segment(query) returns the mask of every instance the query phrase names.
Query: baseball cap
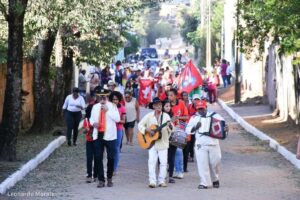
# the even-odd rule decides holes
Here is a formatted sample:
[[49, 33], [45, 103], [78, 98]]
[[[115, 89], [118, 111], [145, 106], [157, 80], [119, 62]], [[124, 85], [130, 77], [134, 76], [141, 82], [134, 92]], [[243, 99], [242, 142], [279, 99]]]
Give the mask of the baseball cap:
[[200, 100], [201, 99], [199, 94], [194, 94], [192, 98], [193, 100], [197, 99]]
[[109, 94], [109, 91], [108, 90], [103, 88], [104, 87], [98, 86], [94, 89], [95, 94], [98, 96], [105, 96]]

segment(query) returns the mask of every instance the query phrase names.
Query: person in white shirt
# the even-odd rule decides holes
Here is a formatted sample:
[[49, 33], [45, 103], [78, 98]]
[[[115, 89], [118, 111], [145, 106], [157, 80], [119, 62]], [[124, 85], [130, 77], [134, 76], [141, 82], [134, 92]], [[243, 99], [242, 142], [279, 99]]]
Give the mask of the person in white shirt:
[[171, 122], [170, 116], [166, 113], [162, 112], [162, 104], [161, 100], [157, 97], [155, 97], [150, 105], [153, 105], [154, 111], [151, 112], [144, 116], [142, 120], [138, 123], [138, 129], [143, 135], [147, 133], [153, 136], [156, 132], [150, 128], [151, 125], [155, 125], [159, 126], [166, 125], [165, 127], [161, 127], [161, 138], [155, 141], [155, 144], [148, 150], [149, 160], [148, 158], [149, 181], [149, 188], [155, 188], [157, 183], [156, 166], [158, 159], [160, 163], [159, 167], [159, 171], [158, 180], [159, 187], [167, 187], [165, 181], [167, 173], [167, 168], [169, 141], [169, 137], [173, 126]]
[[[219, 180], [219, 170], [221, 159], [221, 151], [219, 143], [219, 140], [200, 133], [207, 131], [205, 127], [210, 127], [210, 123], [209, 116], [211, 116], [212, 112], [207, 111], [206, 101], [200, 100], [197, 101], [195, 106], [197, 110], [197, 112], [190, 120], [186, 128], [186, 134], [195, 134], [196, 139], [195, 144], [195, 150], [197, 162], [198, 171], [200, 178], [200, 183], [197, 189], [206, 189], [211, 186], [218, 189], [220, 185]], [[220, 120], [224, 120], [219, 114], [215, 114], [214, 117]], [[228, 127], [229, 126], [225, 125], [225, 131], [228, 131]]]
[[115, 149], [117, 138], [117, 128], [116, 123], [120, 121], [120, 117], [118, 109], [116, 105], [108, 101], [107, 99], [109, 91], [99, 86], [95, 88], [95, 93], [97, 97], [97, 101], [98, 103], [93, 106], [90, 119], [90, 123], [94, 126], [92, 136], [94, 141], [98, 144], [99, 150], [96, 150], [97, 154], [95, 157], [96, 161], [98, 163], [98, 177], [99, 183], [97, 187], [101, 188], [105, 186], [105, 182], [103, 162], [103, 156], [104, 148], [106, 148], [107, 156], [107, 186], [112, 187], [113, 185], [112, 178], [114, 170], [114, 165]]
[[227, 62], [228, 68], [227, 66], [226, 72], [228, 85], [232, 84], [231, 83], [232, 71], [232, 66], [230, 66], [230, 62]]
[[83, 97], [79, 95], [79, 89], [77, 88], [73, 88], [73, 93], [67, 96], [63, 105], [64, 116], [67, 124], [67, 137], [68, 145], [71, 146], [71, 140], [72, 130], [73, 132], [73, 145], [76, 146], [76, 144], [78, 133], [78, 128], [82, 115], [81, 111], [86, 108], [85, 107], [85, 101]]

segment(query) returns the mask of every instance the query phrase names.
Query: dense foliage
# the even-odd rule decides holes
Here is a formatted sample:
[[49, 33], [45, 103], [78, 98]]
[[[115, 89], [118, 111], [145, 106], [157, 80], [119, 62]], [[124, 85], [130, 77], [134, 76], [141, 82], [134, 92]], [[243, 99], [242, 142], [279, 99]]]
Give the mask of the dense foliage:
[[[105, 62], [109, 62], [111, 58], [115, 55], [124, 44], [126, 40], [124, 36], [130, 28], [129, 23], [133, 20], [134, 12], [142, 6], [139, 0], [115, 0], [111, 1], [99, 0], [91, 0], [87, 1], [81, 0], [50, 0], [46, 1], [40, 0], [31, 0], [28, 4], [25, 19], [25, 29], [24, 52], [26, 57], [35, 57], [35, 53], [34, 49], [39, 39], [44, 39], [45, 33], [49, 30], [53, 31], [62, 30], [65, 43], [64, 48], [72, 48], [76, 54], [77, 61], [84, 61], [93, 64], [99, 64], [100, 61]], [[7, 25], [4, 20], [3, 15], [0, 18], [0, 61], [6, 61], [6, 55], [1, 52], [6, 52], [7, 46]], [[73, 37], [75, 33], [79, 33], [80, 37]]]
[[260, 55], [264, 50], [265, 41], [266, 42], [280, 45], [280, 53], [289, 54], [299, 52], [300, 48], [300, 17], [299, 13], [300, 7], [300, 0], [241, 0], [239, 6], [239, 10], [243, 21], [239, 25], [239, 30], [238, 35], [242, 45], [241, 46], [243, 51], [249, 54], [254, 47], [258, 47]]

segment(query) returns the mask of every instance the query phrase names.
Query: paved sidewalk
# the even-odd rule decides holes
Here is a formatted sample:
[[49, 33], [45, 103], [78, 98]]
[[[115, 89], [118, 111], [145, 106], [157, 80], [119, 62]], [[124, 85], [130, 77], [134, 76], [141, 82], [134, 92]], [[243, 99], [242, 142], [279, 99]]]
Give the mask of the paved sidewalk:
[[[172, 199], [207, 200], [215, 200], [213, 199], [228, 200], [294, 200], [299, 199], [300, 191], [300, 172], [278, 154], [270, 149], [255, 138], [247, 133], [222, 110], [219, 105], [214, 105], [209, 108], [218, 112], [228, 121], [230, 128], [230, 135], [225, 141], [221, 141], [222, 155], [221, 180], [220, 178], [221, 187], [218, 189], [213, 189], [201, 190], [197, 189], [199, 180], [196, 168], [196, 163], [189, 163], [188, 169], [189, 171], [182, 180], [176, 180], [176, 184], [169, 184], [167, 188], [159, 188], [151, 189], [147, 187], [148, 182], [147, 171], [147, 151], [140, 149], [135, 141], [135, 147], [123, 145], [123, 151], [121, 155], [120, 171], [113, 179], [115, 184], [113, 188], [96, 188], [96, 183], [85, 184], [85, 149], [83, 136], [81, 136], [79, 146], [70, 148], [65, 145], [55, 152], [53, 156], [32, 172], [22, 181], [15, 186], [9, 193], [12, 194], [19, 192], [51, 192], [56, 196], [52, 199], [102, 199], [126, 200], [155, 199], [168, 200]], [[1, 196], [0, 199], [51, 199], [38, 197], [34, 198], [14, 197]], [[143, 113], [148, 112], [143, 109]]]
[[250, 118], [254, 118], [259, 117], [268, 116], [272, 115], [272, 111], [269, 105], [255, 105], [239, 106], [235, 106], [229, 105], [235, 112], [245, 119]]

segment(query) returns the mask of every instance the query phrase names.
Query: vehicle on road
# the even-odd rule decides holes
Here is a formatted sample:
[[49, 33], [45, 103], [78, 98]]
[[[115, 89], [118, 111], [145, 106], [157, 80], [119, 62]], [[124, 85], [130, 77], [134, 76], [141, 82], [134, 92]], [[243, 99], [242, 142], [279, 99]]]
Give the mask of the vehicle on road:
[[156, 49], [154, 48], [142, 48], [140, 54], [140, 60], [144, 61], [144, 60], [148, 58], [153, 58], [151, 59], [155, 58], [158, 58], [158, 54]]

